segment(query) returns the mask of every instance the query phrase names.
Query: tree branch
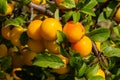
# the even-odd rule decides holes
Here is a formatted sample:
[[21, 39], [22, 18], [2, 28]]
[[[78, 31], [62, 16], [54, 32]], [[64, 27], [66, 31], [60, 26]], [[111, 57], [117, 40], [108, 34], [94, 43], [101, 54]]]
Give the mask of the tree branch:
[[31, 2], [27, 5], [30, 7], [31, 7], [36, 10], [40, 11], [42, 13], [46, 14], [50, 16], [53, 16], [54, 15], [53, 12], [51, 12], [47, 6], [42, 4], [40, 5], [35, 4]]

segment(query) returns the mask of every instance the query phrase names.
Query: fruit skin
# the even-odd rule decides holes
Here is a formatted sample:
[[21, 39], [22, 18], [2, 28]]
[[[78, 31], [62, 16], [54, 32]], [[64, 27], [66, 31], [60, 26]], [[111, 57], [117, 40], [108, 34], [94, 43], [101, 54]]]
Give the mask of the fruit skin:
[[98, 50], [99, 52], [100, 50], [100, 48], [101, 42], [95, 42], [96, 46]]
[[23, 54], [22, 52], [23, 56], [23, 60], [25, 65], [32, 65], [32, 61], [36, 56], [37, 54], [35, 52], [31, 51], [25, 51]]
[[31, 51], [38, 52], [43, 52], [45, 49], [43, 43], [43, 41], [41, 40], [37, 40], [29, 39], [27, 43], [28, 47]]
[[5, 27], [2, 27], [1, 32], [2, 35], [5, 39], [10, 40], [10, 31], [11, 31], [9, 26]]
[[67, 37], [68, 41], [72, 43], [77, 41], [81, 39], [85, 33], [85, 32], [83, 25], [79, 22], [75, 23], [72, 21], [70, 21], [66, 23], [63, 28], [63, 31]]
[[61, 58], [65, 65], [67, 65], [69, 63], [69, 59], [68, 58], [63, 56], [63, 55], [59, 53], [59, 54], [56, 55]]
[[39, 5], [40, 4], [46, 4], [46, 0], [31, 0], [32, 2]]
[[97, 74], [96, 72], [95, 76], [103, 76], [101, 77], [105, 78], [105, 74], [103, 70], [102, 69], [98, 69]]
[[55, 40], [57, 37], [57, 33], [58, 29], [60, 31], [62, 31], [62, 26], [60, 22], [58, 22], [60, 21], [54, 18], [48, 18], [44, 20], [41, 25], [41, 33], [42, 37], [46, 40]]
[[68, 69], [67, 65], [63, 65], [65, 66], [61, 66], [60, 68], [56, 69], [52, 69], [52, 72], [54, 72], [58, 74], [64, 74], [69, 72], [69, 67]]
[[15, 3], [13, 0], [12, 3], [7, 3], [7, 12], [6, 10], [5, 14], [0, 14], [0, 16], [4, 16], [8, 15], [12, 13], [14, 9]]
[[60, 9], [66, 10], [65, 9], [67, 8], [61, 5], [61, 2], [65, 1], [63, 0], [56, 0], [56, 3], [59, 8]]
[[59, 67], [61, 68], [56, 69], [52, 69], [52, 72], [54, 72], [58, 74], [64, 74], [69, 72], [69, 69], [67, 65], [69, 61], [69, 59], [63, 56], [59, 53], [59, 54], [56, 55], [61, 58], [64, 63], [64, 66]]
[[31, 0], [32, 2], [36, 4], [40, 4], [41, 0]]
[[40, 29], [42, 22], [41, 20], [36, 20], [32, 21], [29, 25], [27, 29], [27, 35], [31, 38], [35, 40], [41, 40], [41, 29]]
[[1, 58], [7, 55], [7, 50], [8, 52], [7, 46], [4, 44], [0, 44], [0, 58]]
[[10, 39], [11, 43], [15, 46], [18, 46], [18, 48], [21, 44], [19, 38], [20, 40], [20, 36], [24, 30], [23, 27], [19, 26], [17, 26], [13, 28], [10, 32]]
[[23, 56], [24, 55], [13, 53], [15, 55], [10, 56], [12, 57], [12, 63], [14, 68], [22, 67], [23, 63], [24, 65], [23, 61], [24, 63]]
[[6, 80], [11, 80], [11, 77], [9, 73], [4, 72]]
[[120, 8], [118, 8], [115, 14], [114, 19], [119, 22], [120, 22]]
[[43, 20], [47, 18], [48, 18], [48, 16], [43, 14], [38, 14], [34, 17], [33, 21], [34, 20], [38, 19]]
[[82, 38], [82, 39], [76, 42], [71, 44], [71, 48], [77, 52], [79, 52], [81, 56], [83, 56], [84, 57], [89, 55], [92, 50], [92, 42], [89, 37], [85, 36]]
[[59, 47], [55, 40], [51, 41], [47, 40], [44, 40], [44, 44], [45, 48], [49, 50], [50, 52], [55, 53], [59, 53], [58, 47]]

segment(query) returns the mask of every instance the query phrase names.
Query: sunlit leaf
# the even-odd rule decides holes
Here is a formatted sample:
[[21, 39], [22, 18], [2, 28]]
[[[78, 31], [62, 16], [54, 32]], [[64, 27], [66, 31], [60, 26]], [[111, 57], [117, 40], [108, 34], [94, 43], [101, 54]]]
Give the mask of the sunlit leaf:
[[56, 9], [55, 13], [54, 14], [55, 18], [59, 20], [59, 9]]
[[87, 4], [83, 7], [81, 11], [84, 13], [94, 16], [95, 16], [95, 14], [93, 10], [93, 8], [97, 5], [97, 1], [95, 0], [91, 0], [87, 3], [89, 4]]
[[101, 76], [93, 76], [88, 80], [104, 80], [106, 79]]
[[103, 28], [99, 28], [90, 32], [89, 37], [94, 41], [102, 42], [103, 41], [107, 40], [110, 36], [110, 30], [108, 29]]
[[0, 12], [1, 14], [5, 14], [7, 10], [7, 0], [0, 0]]
[[73, 12], [73, 19], [74, 23], [78, 22], [80, 19], [80, 12]]
[[9, 25], [16, 26], [22, 26], [25, 22], [23, 18], [24, 17], [19, 16], [21, 17], [17, 17], [14, 19], [11, 18], [5, 21], [5, 26], [11, 26]]
[[95, 75], [97, 72], [99, 68], [99, 66], [100, 65], [96, 64], [94, 65], [90, 67], [89, 66], [85, 73], [88, 78], [89, 78]]
[[120, 57], [120, 49], [119, 48], [115, 48], [115, 47], [110, 46], [106, 48], [103, 50], [104, 55], [108, 57]]
[[69, 9], [74, 8], [76, 7], [75, 2], [74, 0], [64, 0], [64, 1], [60, 3], [60, 4]]
[[30, 0], [20, 0], [21, 3], [25, 5], [30, 3], [32, 1]]
[[73, 11], [69, 11], [67, 12], [62, 16], [63, 18], [63, 22], [66, 22], [70, 19], [74, 12]]
[[59, 67], [64, 65], [64, 64], [61, 59], [61, 57], [60, 59], [57, 55], [53, 54], [38, 54], [36, 58], [35, 57], [33, 65], [40, 66], [38, 67], [43, 67], [48, 68], [46, 67], [53, 68], [59, 68]]
[[78, 75], [79, 76], [83, 76], [87, 68], [87, 66], [84, 62], [79, 70]]

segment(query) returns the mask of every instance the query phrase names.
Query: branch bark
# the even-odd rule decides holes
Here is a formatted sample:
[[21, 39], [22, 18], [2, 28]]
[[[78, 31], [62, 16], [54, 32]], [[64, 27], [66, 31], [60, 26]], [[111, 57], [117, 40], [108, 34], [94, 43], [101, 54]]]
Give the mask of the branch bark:
[[48, 15], [53, 17], [54, 13], [53, 15], [53, 11], [52, 13], [46, 5], [42, 5], [41, 3], [41, 5], [37, 5], [31, 2], [27, 5], [30, 7], [31, 7], [36, 10], [40, 11], [40, 12]]

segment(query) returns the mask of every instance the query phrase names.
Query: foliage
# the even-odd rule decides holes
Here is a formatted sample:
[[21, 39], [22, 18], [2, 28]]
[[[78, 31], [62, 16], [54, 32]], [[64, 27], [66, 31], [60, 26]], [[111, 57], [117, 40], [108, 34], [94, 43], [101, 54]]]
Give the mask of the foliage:
[[[59, 20], [63, 27], [64, 27], [65, 23], [72, 20], [75, 22], [73, 23], [81, 22], [83, 25], [85, 29], [85, 35], [86, 35], [92, 40], [93, 44], [92, 50], [90, 55], [85, 57], [82, 57], [76, 52], [71, 49], [71, 44], [67, 39], [66, 35], [61, 31], [57, 31], [57, 38], [55, 41], [57, 44], [59, 53], [63, 55], [66, 58], [68, 58], [68, 64], [65, 64], [63, 60], [58, 56], [57, 57], [57, 53], [53, 53], [46, 49], [44, 51], [36, 53], [37, 54], [34, 59], [30, 60], [31, 62], [32, 60], [32, 65], [27, 65], [23, 64], [22, 66], [19, 66], [23, 69], [20, 71], [16, 71], [15, 74], [23, 80], [46, 80], [51, 77], [53, 77], [57, 80], [119, 80], [120, 78], [120, 64], [119, 66], [120, 60], [120, 21], [115, 20], [115, 16], [116, 12], [120, 5], [120, 1], [118, 0], [78, 0], [78, 2], [76, 5], [75, 0], [64, 0], [63, 2], [59, 3], [67, 9], [64, 10], [60, 9], [54, 1], [55, 0], [46, 0], [46, 4], [42, 4], [36, 5], [35, 3], [31, 2], [33, 0], [0, 0], [0, 44], [4, 44], [7, 46], [8, 50], [7, 52], [10, 53], [6, 56], [0, 58], [0, 80], [4, 78], [5, 78], [5, 73], [9, 73], [11, 75], [11, 73], [14, 67], [13, 68], [13, 63], [12, 59], [14, 55], [21, 56], [21, 54], [23, 59], [24, 53], [27, 49], [28, 50], [30, 51], [28, 46], [26, 46], [27, 43], [30, 38], [29, 37], [26, 32], [29, 24], [32, 20], [39, 19], [44, 20], [45, 16], [50, 17], [52, 17], [58, 20]], [[6, 40], [2, 35], [2, 27], [10, 27], [11, 31], [13, 27], [17, 27], [15, 26], [20, 26], [24, 28], [24, 30], [22, 34], [21, 34], [19, 38], [21, 45], [22, 46], [16, 46], [13, 45], [10, 40]], [[52, 71], [53, 67], [55, 69], [57, 69], [65, 65], [67, 65], [67, 66], [69, 70], [70, 71], [64, 74], [59, 74]], [[10, 1], [15, 1], [16, 4], [12, 13], [8, 15], [3, 15], [6, 13], [7, 9], [7, 4], [12, 2]], [[105, 78], [104, 78], [100, 76], [96, 76], [94, 75], [98, 70], [100, 67], [105, 73]], [[94, 42], [101, 42], [100, 51], [98, 51], [98, 50], [95, 43], [94, 45]], [[11, 55], [10, 48], [14, 49], [14, 47], [16, 47], [17, 51], [13, 50]], [[49, 14], [51, 13], [55, 14], [52, 16]], [[31, 6], [30, 5], [31, 3], [35, 4]], [[28, 7], [28, 10], [23, 7]], [[39, 13], [41, 15], [38, 17]], [[12, 76], [9, 77], [13, 77], [11, 79], [14, 77]], [[43, 1], [45, 0], [40, 0]]]

